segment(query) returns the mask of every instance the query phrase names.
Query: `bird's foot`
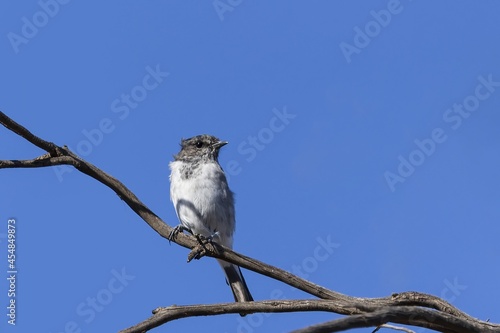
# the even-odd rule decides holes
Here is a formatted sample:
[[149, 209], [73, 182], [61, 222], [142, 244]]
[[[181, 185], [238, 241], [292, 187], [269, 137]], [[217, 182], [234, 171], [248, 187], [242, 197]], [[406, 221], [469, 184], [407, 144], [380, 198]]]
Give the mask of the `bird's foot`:
[[176, 237], [179, 232], [183, 232], [186, 231], [190, 232], [190, 230], [181, 224], [180, 224], [175, 227], [174, 227], [167, 237], [169, 241], [169, 243]]
[[211, 235], [207, 237], [203, 235], [199, 234], [194, 234], [194, 236], [197, 240], [200, 245], [203, 246], [208, 243], [213, 244], [214, 242], [214, 238], [215, 238], [219, 237], [220, 233], [217, 231]]
[[188, 262], [189, 262], [194, 259], [199, 259], [206, 255], [207, 251], [206, 247], [204, 246], [208, 243], [211, 244], [216, 251], [218, 251], [218, 245], [214, 240], [214, 238], [219, 237], [219, 232], [218, 231], [207, 237], [206, 237], [200, 234], [194, 234], [194, 236], [197, 240], [199, 244], [195, 247], [192, 250], [188, 256]]
[[200, 246], [202, 246], [206, 243], [206, 239], [203, 235], [199, 234], [194, 234], [194, 236], [197, 240]]

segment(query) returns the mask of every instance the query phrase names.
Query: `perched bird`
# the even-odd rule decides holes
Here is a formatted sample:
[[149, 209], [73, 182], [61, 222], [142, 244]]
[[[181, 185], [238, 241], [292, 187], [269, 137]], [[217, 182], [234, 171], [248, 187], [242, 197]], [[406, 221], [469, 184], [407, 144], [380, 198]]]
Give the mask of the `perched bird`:
[[[233, 246], [233, 234], [235, 230], [235, 213], [233, 193], [229, 188], [225, 174], [218, 161], [219, 149], [228, 143], [213, 136], [204, 134], [181, 140], [181, 149], [169, 166], [171, 170], [170, 179], [170, 194], [176, 213], [181, 224], [175, 228], [170, 237], [174, 237], [177, 232], [185, 230], [194, 235], [200, 235], [207, 239], [230, 248]], [[236, 302], [245, 302], [253, 300], [239, 267], [223, 260], [217, 259], [226, 276], [226, 281], [231, 288]]]

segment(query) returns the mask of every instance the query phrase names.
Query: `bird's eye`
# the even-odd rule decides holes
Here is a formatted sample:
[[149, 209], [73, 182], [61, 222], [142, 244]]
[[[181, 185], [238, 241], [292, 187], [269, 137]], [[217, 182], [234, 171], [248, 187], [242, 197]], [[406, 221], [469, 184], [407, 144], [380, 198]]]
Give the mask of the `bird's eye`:
[[195, 144], [197, 148], [202, 148], [203, 146], [203, 142], [201, 141], [197, 141]]

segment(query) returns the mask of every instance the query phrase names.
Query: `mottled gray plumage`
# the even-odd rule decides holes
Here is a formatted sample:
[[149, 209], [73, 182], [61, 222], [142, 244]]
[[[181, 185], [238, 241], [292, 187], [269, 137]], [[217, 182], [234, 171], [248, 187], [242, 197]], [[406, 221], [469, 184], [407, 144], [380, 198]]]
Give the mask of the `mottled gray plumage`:
[[[184, 229], [192, 233], [201, 235], [227, 247], [232, 249], [233, 241], [233, 234], [235, 230], [235, 214], [233, 194], [229, 188], [224, 172], [218, 162], [218, 156], [220, 148], [228, 143], [213, 136], [204, 134], [187, 139], [181, 141], [181, 149], [169, 165], [171, 170], [170, 179], [170, 196], [181, 224], [177, 230]], [[226, 275], [226, 279], [232, 290], [236, 302], [253, 301], [253, 300], [239, 267], [224, 261], [218, 260]]]

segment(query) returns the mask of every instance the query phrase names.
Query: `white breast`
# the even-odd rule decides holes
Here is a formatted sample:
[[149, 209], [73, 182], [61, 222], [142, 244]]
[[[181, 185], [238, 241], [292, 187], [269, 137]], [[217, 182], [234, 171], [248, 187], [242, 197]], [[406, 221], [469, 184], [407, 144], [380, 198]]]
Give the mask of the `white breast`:
[[216, 241], [228, 247], [232, 247], [232, 237], [235, 225], [234, 210], [234, 204], [232, 194], [227, 185], [226, 179], [220, 166], [216, 163], [201, 163], [195, 171], [187, 177], [183, 176], [186, 166], [185, 162], [179, 161], [175, 161], [170, 163], [171, 172], [170, 179], [171, 184], [170, 189], [170, 196], [179, 219], [182, 224], [193, 232], [208, 237], [218, 231], [220, 236]]

